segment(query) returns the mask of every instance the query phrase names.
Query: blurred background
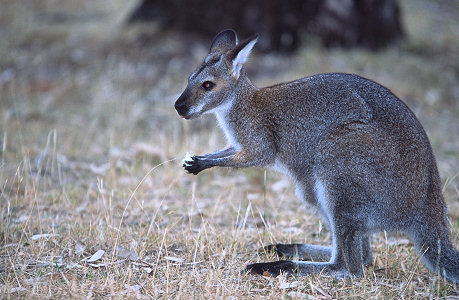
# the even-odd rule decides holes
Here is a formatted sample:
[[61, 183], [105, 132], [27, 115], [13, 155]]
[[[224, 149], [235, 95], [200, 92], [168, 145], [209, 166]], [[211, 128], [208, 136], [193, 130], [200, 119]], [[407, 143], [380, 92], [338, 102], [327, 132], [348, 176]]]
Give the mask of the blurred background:
[[[184, 173], [180, 161], [186, 151], [196, 154], [208, 153], [224, 146], [225, 142], [211, 115], [194, 121], [180, 120], [173, 107], [173, 103], [185, 87], [188, 75], [200, 64], [207, 53], [213, 36], [224, 28], [234, 28], [241, 39], [257, 32], [262, 36], [246, 66], [250, 79], [259, 87], [324, 72], [354, 73], [374, 80], [389, 88], [414, 111], [427, 131], [436, 155], [453, 226], [457, 232], [459, 221], [459, 3], [455, 0], [302, 0], [289, 1], [129, 0], [0, 0], [0, 216], [2, 245], [17, 243], [31, 253], [27, 238], [38, 232], [61, 232], [60, 240], [70, 237], [67, 246], [83, 240], [89, 252], [101, 246], [112, 247], [114, 239], [108, 239], [139, 224], [156, 224], [156, 229], [166, 228], [187, 214], [212, 208], [210, 223], [224, 231], [239, 218], [239, 208], [261, 201], [259, 212], [266, 210], [267, 223], [277, 223], [277, 228], [299, 226], [298, 241], [304, 236], [305, 227], [320, 223], [308, 212], [315, 223], [308, 225], [304, 210], [292, 216], [299, 205], [288, 182], [270, 170], [264, 179], [264, 170], [209, 170], [195, 177]], [[149, 252], [149, 247], [160, 247], [161, 239], [153, 235], [150, 240], [133, 248], [141, 255]], [[255, 228], [265, 220], [249, 219], [247, 225]], [[175, 240], [177, 244], [195, 233], [191, 230]], [[75, 224], [88, 228], [85, 234], [75, 229]], [[214, 202], [226, 204], [213, 209]], [[105, 235], [92, 232], [104, 229]], [[283, 237], [281, 230], [272, 236]], [[6, 281], [23, 276], [17, 274]], [[192, 248], [185, 256], [193, 255]], [[83, 238], [89, 232], [90, 240]]]
[[433, 1], [401, 0], [253, 1], [167, 1], [151, 0], [111, 1], [3, 0], [0, 5], [0, 108], [3, 142], [1, 175], [14, 173], [24, 156], [37, 163], [48, 148], [51, 131], [57, 141], [54, 147], [62, 159], [77, 158], [85, 163], [103, 165], [124, 152], [147, 153], [150, 159], [161, 161], [181, 155], [184, 148], [197, 153], [210, 151], [213, 145], [223, 143], [211, 117], [186, 123], [176, 117], [172, 104], [186, 85], [186, 79], [207, 53], [212, 37], [224, 28], [235, 28], [242, 39], [256, 32], [261, 33], [261, 39], [247, 67], [250, 77], [258, 87], [324, 72], [342, 72], [355, 73], [374, 80], [388, 87], [412, 108], [426, 128], [435, 149], [443, 178], [453, 178], [458, 172], [459, 120], [459, 3], [454, 0]]

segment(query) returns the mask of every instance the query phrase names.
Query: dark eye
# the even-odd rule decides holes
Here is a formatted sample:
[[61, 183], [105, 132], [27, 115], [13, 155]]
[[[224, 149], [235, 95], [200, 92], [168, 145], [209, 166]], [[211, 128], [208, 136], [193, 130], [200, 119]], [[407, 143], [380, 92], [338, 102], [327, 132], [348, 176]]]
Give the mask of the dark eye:
[[215, 85], [213, 82], [209, 81], [205, 81], [202, 85], [202, 88], [207, 91], [208, 91], [212, 90]]

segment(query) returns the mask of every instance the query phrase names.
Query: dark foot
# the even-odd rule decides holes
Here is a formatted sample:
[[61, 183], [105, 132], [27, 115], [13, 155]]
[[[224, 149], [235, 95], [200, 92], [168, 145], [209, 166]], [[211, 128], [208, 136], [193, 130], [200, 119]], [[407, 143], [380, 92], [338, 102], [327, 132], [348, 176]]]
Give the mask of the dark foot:
[[314, 274], [329, 277], [340, 279], [351, 277], [355, 278], [361, 276], [362, 272], [362, 269], [356, 270], [352, 275], [342, 264], [333, 264], [326, 262], [298, 262], [283, 260], [281, 261], [262, 263], [249, 264], [244, 271], [249, 274], [253, 274], [276, 277], [281, 274], [300, 276], [310, 275]]
[[282, 273], [288, 275], [294, 274], [297, 267], [297, 265], [291, 261], [275, 261], [277, 262], [259, 263], [251, 264], [246, 267], [245, 271], [249, 274], [254, 274], [268, 276], [276, 277]]
[[187, 171], [192, 174], [196, 175], [200, 172], [208, 167], [204, 165], [203, 161], [198, 157], [197, 156], [193, 156], [192, 155], [191, 160], [184, 161], [184, 164], [182, 165], [185, 169]]

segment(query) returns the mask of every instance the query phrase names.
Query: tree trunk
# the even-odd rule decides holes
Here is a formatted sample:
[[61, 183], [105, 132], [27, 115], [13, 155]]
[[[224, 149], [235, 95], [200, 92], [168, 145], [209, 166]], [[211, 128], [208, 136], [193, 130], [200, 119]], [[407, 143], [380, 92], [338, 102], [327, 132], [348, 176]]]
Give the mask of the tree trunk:
[[277, 0], [256, 0], [252, 1], [238, 0], [189, 0], [185, 1], [177, 0], [142, 0], [133, 12], [128, 20], [129, 22], [146, 21], [157, 21], [165, 28], [171, 28], [185, 32], [196, 33], [206, 38], [210, 38], [224, 28], [234, 28], [240, 36], [247, 36], [257, 32], [261, 34], [260, 47], [266, 51], [291, 51], [297, 48], [300, 43], [300, 37], [303, 33], [317, 35], [325, 46], [362, 47], [374, 50], [389, 45], [404, 35], [400, 20], [400, 11], [396, 0], [294, 0], [287, 1]]

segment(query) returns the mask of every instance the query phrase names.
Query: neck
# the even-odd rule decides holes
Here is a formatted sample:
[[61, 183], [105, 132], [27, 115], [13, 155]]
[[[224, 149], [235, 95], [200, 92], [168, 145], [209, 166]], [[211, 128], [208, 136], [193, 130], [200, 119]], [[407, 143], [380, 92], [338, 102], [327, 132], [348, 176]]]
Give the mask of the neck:
[[253, 93], [255, 91], [259, 89], [255, 86], [253, 84], [246, 74], [245, 70], [243, 68], [241, 71], [241, 74], [237, 82], [236, 86], [236, 90], [241, 91], [245, 91], [249, 93]]
[[230, 97], [233, 97], [217, 111], [215, 111], [215, 115], [219, 125], [224, 133], [228, 143], [237, 149], [240, 147], [235, 134], [233, 127], [235, 121], [240, 120], [244, 118], [243, 114], [247, 111], [247, 106], [249, 106], [252, 98], [254, 94], [258, 89], [253, 85], [247, 76], [243, 73], [240, 77], [236, 85], [234, 94]]
[[[258, 89], [258, 88], [254, 86], [244, 72], [242, 73], [235, 86], [234, 91], [226, 102], [226, 103], [215, 109], [212, 112], [216, 114], [217, 119], [225, 118], [226, 120], [230, 114], [234, 114], [234, 112], [240, 112], [244, 108], [249, 105], [254, 94]], [[234, 111], [231, 113], [229, 112]]]
[[254, 86], [250, 80], [246, 75], [244, 70], [241, 70], [242, 74], [236, 84], [234, 95], [233, 94], [234, 100], [233, 98], [234, 103], [230, 106], [236, 110], [237, 113], [244, 112], [246, 107], [251, 105], [250, 102], [258, 88]]

